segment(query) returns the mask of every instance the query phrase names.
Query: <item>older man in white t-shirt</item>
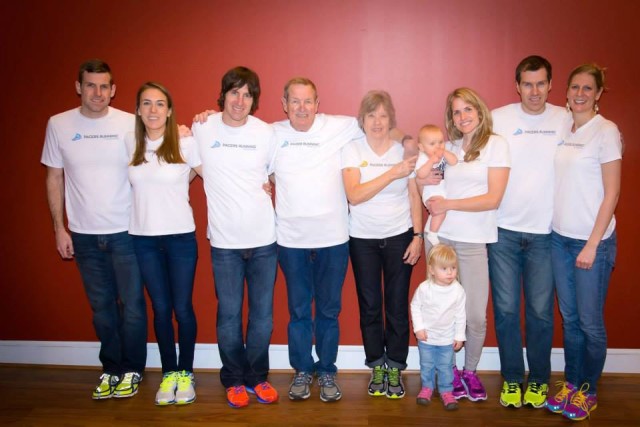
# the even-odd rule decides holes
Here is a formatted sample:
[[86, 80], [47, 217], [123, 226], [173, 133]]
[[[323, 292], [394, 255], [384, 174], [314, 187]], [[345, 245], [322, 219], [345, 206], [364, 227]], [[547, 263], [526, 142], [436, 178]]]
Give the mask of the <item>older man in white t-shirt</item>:
[[[500, 398], [501, 405], [519, 408], [523, 403], [539, 409], [545, 404], [550, 374], [550, 356], [553, 332], [554, 286], [551, 263], [551, 222], [553, 211], [554, 156], [561, 139], [561, 131], [569, 116], [563, 108], [546, 103], [551, 86], [552, 69], [548, 61], [540, 56], [529, 56], [521, 61], [515, 70], [516, 88], [522, 101], [492, 111], [494, 131], [508, 140], [511, 158], [511, 172], [505, 193], [497, 213], [498, 241], [488, 245], [489, 265], [496, 333], [504, 382]], [[521, 294], [524, 295], [526, 343], [529, 372], [526, 390], [522, 395], [525, 372], [521, 326]]]
[[[276, 187], [276, 204], [278, 259], [286, 279], [290, 319], [288, 329], [289, 360], [296, 372], [289, 390], [289, 399], [302, 400], [309, 398], [313, 375], [317, 374], [321, 400], [327, 402], [339, 400], [343, 395], [335, 380], [339, 333], [338, 317], [341, 310], [342, 288], [348, 264], [348, 208], [342, 178], [340, 153], [343, 146], [363, 134], [355, 118], [317, 114], [319, 102], [315, 85], [308, 78], [293, 78], [286, 84], [282, 101], [288, 120], [274, 123], [278, 143], [274, 167]], [[314, 339], [318, 360], [314, 362], [312, 347]], [[311, 309], [315, 301], [315, 318]]]

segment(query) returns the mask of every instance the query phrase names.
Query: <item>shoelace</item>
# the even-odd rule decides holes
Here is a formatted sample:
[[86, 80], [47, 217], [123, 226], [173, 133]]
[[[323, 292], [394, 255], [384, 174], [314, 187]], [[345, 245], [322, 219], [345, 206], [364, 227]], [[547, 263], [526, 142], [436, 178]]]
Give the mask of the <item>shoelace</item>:
[[233, 393], [237, 395], [237, 394], [241, 394], [245, 391], [245, 387], [243, 386], [233, 386]]
[[296, 375], [293, 382], [295, 386], [300, 386], [306, 384], [308, 381], [308, 376], [307, 374], [303, 372], [300, 372], [296, 374]]
[[385, 371], [384, 369], [380, 367], [376, 367], [374, 370], [373, 375], [373, 381], [375, 384], [379, 384], [383, 383], [384, 379]]
[[388, 371], [388, 381], [390, 386], [398, 386], [399, 384], [400, 371], [396, 368], [393, 368]]
[[[96, 388], [97, 392], [98, 390], [99, 392], [103, 385], [109, 387], [113, 386], [112, 385], [112, 376], [109, 374], [103, 373], [100, 377], [101, 382], [100, 383]], [[117, 383], [118, 378], [114, 377]]]
[[160, 386], [161, 391], [166, 392], [173, 390], [176, 384], [177, 373], [175, 372], [172, 372], [165, 374], [161, 383]]
[[327, 387], [333, 387], [335, 384], [334, 376], [330, 374], [323, 374], [319, 379], [320, 386], [321, 385]]
[[126, 373], [122, 381], [122, 383], [129, 384], [131, 384], [133, 379], [133, 373], [129, 372], [130, 373]]
[[565, 400], [571, 392], [572, 390], [566, 386], [567, 383], [563, 381], [558, 381], [557, 380], [556, 385], [561, 388], [556, 394], [554, 398], [556, 401], [560, 401], [561, 402]]
[[193, 384], [193, 377], [185, 372], [184, 372], [180, 374], [178, 374], [177, 382], [177, 386], [179, 390], [184, 391], [190, 386]]
[[589, 413], [589, 412], [586, 400], [587, 400], [587, 396], [586, 392], [587, 392], [589, 388], [589, 384], [585, 383], [571, 398], [570, 404], [575, 406], [579, 408], [585, 412]]
[[539, 393], [541, 388], [541, 384], [535, 382], [529, 384], [529, 387], [532, 392], [537, 394]]
[[507, 393], [510, 394], [516, 394], [519, 390], [519, 384], [514, 382], [512, 383], [507, 383], [508, 388], [507, 389]]

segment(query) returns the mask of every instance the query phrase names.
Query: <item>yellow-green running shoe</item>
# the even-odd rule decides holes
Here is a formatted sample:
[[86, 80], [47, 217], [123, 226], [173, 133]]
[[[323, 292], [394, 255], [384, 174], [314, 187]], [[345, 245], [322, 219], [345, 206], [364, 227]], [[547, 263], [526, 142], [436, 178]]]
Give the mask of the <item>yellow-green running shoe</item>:
[[527, 387], [526, 391], [524, 395], [523, 403], [526, 405], [530, 405], [534, 408], [541, 408], [545, 407], [548, 391], [549, 389], [548, 384], [544, 383], [530, 382]]
[[504, 381], [502, 389], [500, 396], [500, 404], [505, 407], [509, 407], [520, 408], [522, 405], [522, 392], [521, 385], [517, 382], [512, 382]]
[[92, 399], [96, 400], [107, 399], [112, 397], [114, 393], [116, 387], [120, 380], [118, 376], [104, 373], [100, 377], [100, 382], [97, 386], [93, 391], [92, 395]]

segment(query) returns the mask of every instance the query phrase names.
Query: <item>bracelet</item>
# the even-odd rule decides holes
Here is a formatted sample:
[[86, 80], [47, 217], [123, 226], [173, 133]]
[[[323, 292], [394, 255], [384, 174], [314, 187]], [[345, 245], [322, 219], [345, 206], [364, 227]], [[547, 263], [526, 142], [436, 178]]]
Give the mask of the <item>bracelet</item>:
[[414, 234], [413, 232], [413, 237], [417, 237], [424, 240], [424, 233], [420, 232], [415, 232]]

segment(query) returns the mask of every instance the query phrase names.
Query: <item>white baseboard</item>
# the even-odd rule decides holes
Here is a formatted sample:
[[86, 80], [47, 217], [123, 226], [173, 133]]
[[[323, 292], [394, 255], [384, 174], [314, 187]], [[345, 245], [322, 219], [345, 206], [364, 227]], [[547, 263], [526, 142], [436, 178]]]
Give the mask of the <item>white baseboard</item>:
[[[0, 363], [85, 366], [100, 366], [98, 358], [99, 342], [10, 341], [0, 339]], [[604, 368], [604, 373], [640, 373], [640, 349], [608, 349], [606, 362]], [[362, 346], [344, 345], [339, 347], [337, 365], [340, 370], [367, 370], [364, 364], [365, 356]], [[221, 365], [217, 344], [196, 344], [194, 364], [194, 369], [219, 369]], [[288, 345], [270, 345], [270, 369], [283, 370], [291, 369], [288, 360]], [[499, 371], [500, 367], [498, 351], [497, 347], [485, 347], [477, 369], [483, 371]], [[160, 358], [156, 343], [148, 343], [147, 368], [160, 368]], [[553, 348], [551, 356], [552, 371], [564, 371], [563, 350]], [[411, 346], [407, 362], [409, 370], [419, 370], [419, 360], [417, 347]], [[457, 356], [459, 361], [464, 360], [464, 348]]]

